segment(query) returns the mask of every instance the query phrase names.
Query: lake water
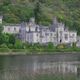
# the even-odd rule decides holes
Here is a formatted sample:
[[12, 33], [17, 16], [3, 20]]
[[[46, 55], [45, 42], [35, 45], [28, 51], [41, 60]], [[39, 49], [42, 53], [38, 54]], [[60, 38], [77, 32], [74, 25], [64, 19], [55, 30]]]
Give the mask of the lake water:
[[74, 54], [59, 54], [55, 55], [57, 54], [53, 55], [28, 55], [24, 56], [20, 55], [12, 56], [0, 56], [0, 80], [80, 80], [80, 54], [76, 54], [78, 53]]

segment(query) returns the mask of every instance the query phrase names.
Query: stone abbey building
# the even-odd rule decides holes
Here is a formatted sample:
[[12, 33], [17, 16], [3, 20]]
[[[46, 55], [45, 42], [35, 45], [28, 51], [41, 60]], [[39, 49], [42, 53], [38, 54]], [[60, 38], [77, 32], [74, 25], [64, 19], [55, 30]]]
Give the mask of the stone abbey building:
[[[66, 26], [62, 23], [58, 22], [56, 18], [53, 19], [53, 24], [52, 22], [51, 26], [48, 26], [38, 25], [35, 23], [35, 19], [33, 18], [31, 18], [29, 22], [24, 22], [20, 24], [11, 24], [7, 25], [7, 24], [2, 26], [4, 27], [3, 33], [16, 34], [17, 34], [19, 39], [23, 41], [22, 42], [36, 43], [45, 44], [49, 43], [50, 42], [54, 44], [55, 46], [59, 44], [70, 44], [71, 45], [73, 43], [77, 43], [77, 41], [80, 41], [78, 40], [77, 39], [77, 32], [75, 31], [69, 31], [67, 27], [64, 27]], [[0, 17], [0, 25], [2, 22], [2, 17]], [[78, 44], [76, 45], [79, 46]]]

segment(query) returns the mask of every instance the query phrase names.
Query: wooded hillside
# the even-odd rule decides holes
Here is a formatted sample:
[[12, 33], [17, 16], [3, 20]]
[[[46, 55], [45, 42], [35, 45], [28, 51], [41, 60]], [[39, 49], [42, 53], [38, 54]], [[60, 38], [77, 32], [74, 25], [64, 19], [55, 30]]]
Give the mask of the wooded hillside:
[[42, 24], [45, 25], [49, 25], [51, 22], [54, 16], [57, 16], [58, 20], [64, 22], [66, 25], [67, 27], [68, 25], [69, 29], [77, 30], [79, 35], [80, 33], [80, 0], [0, 0], [0, 15], [1, 13], [4, 17], [3, 18], [4, 24], [5, 22], [8, 23], [19, 23], [23, 21], [28, 21], [30, 17], [35, 17], [36, 19], [36, 23]]

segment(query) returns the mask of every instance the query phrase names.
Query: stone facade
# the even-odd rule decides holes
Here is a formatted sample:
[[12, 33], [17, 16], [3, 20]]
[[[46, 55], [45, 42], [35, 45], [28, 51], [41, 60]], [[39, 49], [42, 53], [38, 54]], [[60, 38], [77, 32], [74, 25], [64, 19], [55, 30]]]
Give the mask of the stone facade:
[[21, 39], [23, 43], [24, 42], [35, 43], [46, 44], [50, 42], [54, 44], [54, 45], [63, 44], [70, 44], [78, 42], [77, 41], [77, 32], [75, 31], [69, 31], [65, 26], [63, 23], [58, 22], [56, 18], [53, 19], [53, 22], [51, 26], [48, 26], [38, 25], [35, 23], [35, 19], [33, 18], [31, 18], [29, 22], [24, 22], [20, 24], [15, 24], [17, 25], [13, 24], [15, 25], [6, 25], [2, 26], [4, 27], [3, 33], [16, 34], [18, 34], [19, 39]]
[[80, 47], [80, 36], [77, 37], [77, 42], [76, 46], [79, 47]]
[[20, 24], [10, 24], [8, 25], [4, 25], [3, 28], [4, 28], [3, 33], [16, 34], [18, 34], [20, 29]]
[[[78, 42], [77, 41], [77, 32], [75, 31], [69, 31], [66, 27], [65, 29], [65, 25], [63, 23], [59, 23], [55, 17], [55, 20], [53, 20], [53, 25], [52, 23], [51, 27], [46, 26], [38, 25], [35, 24], [35, 20], [31, 19], [33, 20], [29, 20], [31, 21], [25, 26], [27, 28], [25, 30], [26, 34], [25, 32], [26, 36], [25, 41], [31, 43], [35, 43], [46, 44], [50, 42], [51, 42], [55, 45], [62, 44], [70, 44]], [[23, 25], [22, 28], [23, 30]]]

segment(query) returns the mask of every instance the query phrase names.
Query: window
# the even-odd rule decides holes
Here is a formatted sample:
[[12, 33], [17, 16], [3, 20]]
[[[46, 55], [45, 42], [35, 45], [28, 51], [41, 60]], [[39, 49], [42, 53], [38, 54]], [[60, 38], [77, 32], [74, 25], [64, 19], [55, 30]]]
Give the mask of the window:
[[16, 31], [16, 28], [14, 26], [14, 31]]
[[45, 33], [46, 36], [49, 36], [49, 33]]
[[52, 32], [51, 35], [52, 37]]
[[8, 28], [8, 31], [10, 31], [10, 28]]
[[40, 33], [40, 38], [44, 38], [45, 37], [41, 34]]
[[21, 32], [21, 30], [18, 31]]
[[36, 34], [37, 36], [39, 35], [37, 34]]
[[68, 40], [68, 34], [65, 34], [65, 40]]
[[54, 41], [56, 41], [58, 39], [55, 37], [53, 37]]
[[72, 34], [71, 33], [70, 38], [72, 38], [76, 35], [74, 34]]
[[62, 31], [60, 31], [60, 35], [62, 35]]
[[38, 27], [36, 27], [35, 31], [38, 31]]
[[76, 34], [72, 34], [73, 38], [75, 35]]

